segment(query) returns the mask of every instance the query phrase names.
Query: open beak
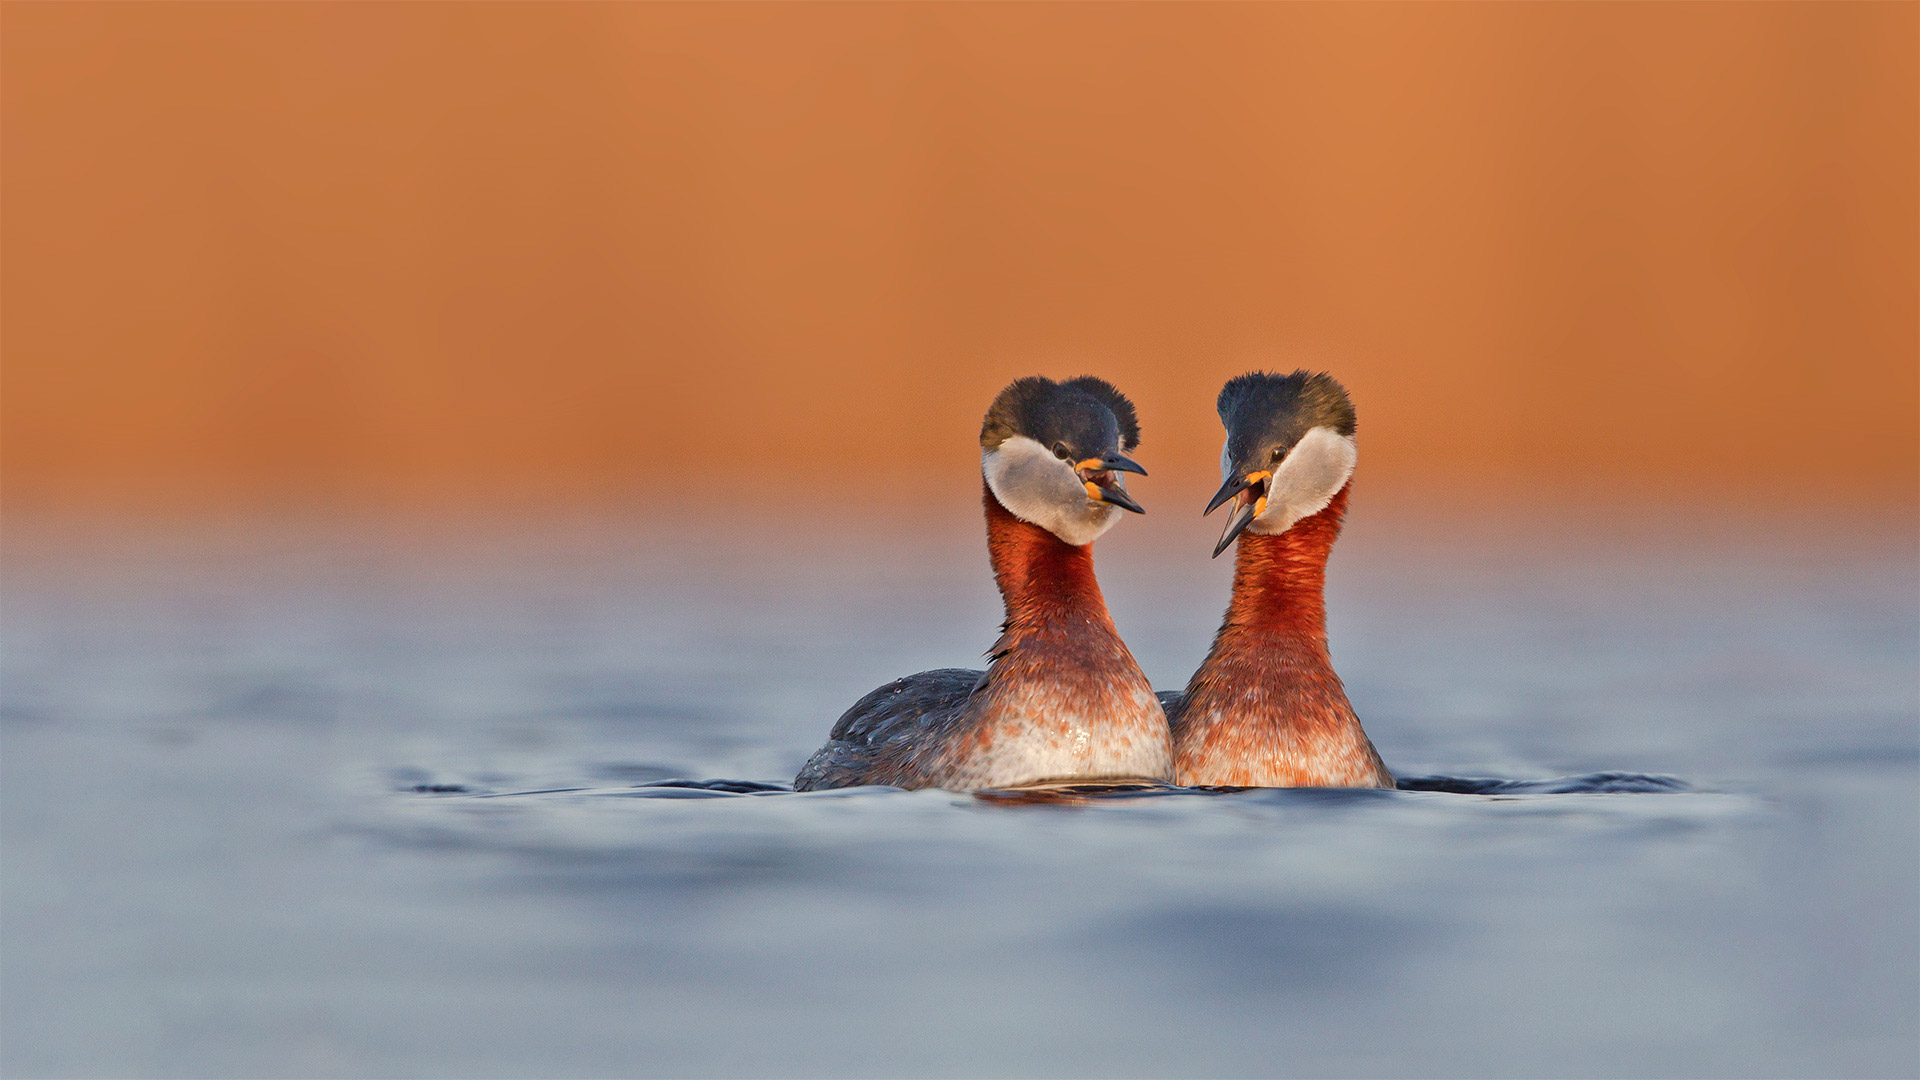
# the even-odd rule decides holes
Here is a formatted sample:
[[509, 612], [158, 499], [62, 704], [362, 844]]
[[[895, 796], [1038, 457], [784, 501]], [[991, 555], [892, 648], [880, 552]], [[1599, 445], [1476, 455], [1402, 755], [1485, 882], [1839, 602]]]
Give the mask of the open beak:
[[1089, 458], [1075, 464], [1076, 473], [1081, 477], [1089, 498], [1097, 502], [1104, 502], [1137, 514], [1145, 514], [1144, 509], [1130, 497], [1114, 473], [1129, 472], [1144, 476], [1147, 472], [1134, 461], [1115, 451], [1097, 458]]
[[1271, 474], [1265, 471], [1256, 471], [1226, 481], [1210, 503], [1203, 515], [1209, 514], [1225, 503], [1231, 503], [1231, 509], [1224, 530], [1211, 556], [1217, 558], [1266, 507], [1266, 490]]

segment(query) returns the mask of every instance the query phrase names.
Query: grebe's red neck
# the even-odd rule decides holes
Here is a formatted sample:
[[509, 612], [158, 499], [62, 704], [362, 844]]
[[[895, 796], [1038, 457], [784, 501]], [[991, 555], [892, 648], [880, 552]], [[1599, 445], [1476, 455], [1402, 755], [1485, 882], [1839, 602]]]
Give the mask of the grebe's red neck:
[[1091, 545], [1073, 546], [1041, 527], [1013, 516], [983, 482], [983, 501], [987, 523], [989, 555], [1006, 611], [1006, 633], [996, 651], [1021, 640], [1083, 635], [1090, 631], [1118, 639], [1094, 573]]
[[1328, 557], [1342, 526], [1351, 485], [1344, 485], [1323, 510], [1300, 520], [1278, 535], [1243, 532], [1239, 538], [1230, 608], [1214, 644], [1215, 653], [1230, 639], [1261, 639], [1262, 647], [1279, 647], [1295, 653], [1315, 656], [1332, 671], [1326, 643], [1324, 586]]
[[989, 669], [969, 700], [977, 721], [971, 746], [981, 761], [997, 762], [989, 772], [997, 785], [1077, 777], [1170, 779], [1173, 771], [1170, 733], [1165, 715], [1144, 674], [1118, 635], [1095, 578], [1090, 545], [1075, 546], [1007, 510], [989, 489], [984, 496], [989, 552], [1007, 613], [1002, 635], [991, 648]]
[[1331, 663], [1326, 640], [1324, 588], [1326, 561], [1341, 527], [1349, 492], [1344, 485], [1326, 507], [1277, 535], [1242, 533], [1239, 537], [1232, 602], [1211, 649], [1174, 711], [1177, 783], [1241, 786], [1393, 786], [1393, 779], [1363, 731]]

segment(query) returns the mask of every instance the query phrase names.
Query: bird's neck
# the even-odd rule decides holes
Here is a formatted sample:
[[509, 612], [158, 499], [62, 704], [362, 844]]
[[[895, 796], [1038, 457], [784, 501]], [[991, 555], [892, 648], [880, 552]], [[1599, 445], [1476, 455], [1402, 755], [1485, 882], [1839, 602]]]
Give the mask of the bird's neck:
[[1232, 601], [1211, 650], [1187, 687], [1176, 724], [1179, 783], [1251, 786], [1393, 786], [1393, 780], [1360, 725], [1330, 660], [1326, 643], [1324, 586], [1326, 561], [1341, 525], [1349, 494], [1344, 486], [1327, 507], [1278, 535], [1242, 534], [1239, 538]]
[[976, 786], [1005, 786], [1054, 779], [1172, 778], [1173, 768], [1170, 729], [1148, 681], [1115, 630], [1094, 575], [1090, 546], [1074, 546], [1008, 512], [988, 489], [984, 496], [990, 557], [1007, 611], [1002, 637], [991, 647], [987, 674], [968, 696], [969, 746], [983, 761]]
[[1340, 532], [1350, 489], [1344, 486], [1322, 511], [1303, 519], [1278, 535], [1243, 533], [1239, 536], [1231, 603], [1208, 659], [1209, 663], [1224, 653], [1251, 650], [1269, 654], [1292, 667], [1322, 667], [1332, 673], [1326, 640], [1324, 586], [1328, 555]]
[[1005, 636], [1000, 647], [1032, 641], [1063, 639], [1072, 636], [1118, 637], [1094, 573], [1091, 545], [1069, 545], [1045, 529], [1013, 516], [983, 484], [989, 555], [1006, 611]]

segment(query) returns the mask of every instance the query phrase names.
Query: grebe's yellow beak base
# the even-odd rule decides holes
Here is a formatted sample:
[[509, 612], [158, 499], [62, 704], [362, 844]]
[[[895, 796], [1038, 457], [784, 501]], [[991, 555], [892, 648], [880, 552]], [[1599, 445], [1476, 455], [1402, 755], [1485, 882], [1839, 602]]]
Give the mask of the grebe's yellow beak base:
[[1145, 510], [1127, 493], [1115, 472], [1129, 472], [1145, 476], [1147, 471], [1137, 463], [1117, 451], [1113, 451], [1098, 457], [1087, 458], [1074, 464], [1075, 473], [1081, 478], [1089, 498], [1096, 502], [1107, 503], [1137, 514], [1144, 514]]

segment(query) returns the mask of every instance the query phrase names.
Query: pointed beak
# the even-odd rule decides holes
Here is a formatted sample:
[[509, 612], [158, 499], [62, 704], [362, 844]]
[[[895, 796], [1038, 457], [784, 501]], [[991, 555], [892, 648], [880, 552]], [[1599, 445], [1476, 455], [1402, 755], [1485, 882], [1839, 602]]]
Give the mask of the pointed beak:
[[1203, 517], [1208, 516], [1221, 505], [1252, 485], [1269, 479], [1272, 473], [1265, 471], [1249, 471], [1235, 478], [1228, 479], [1217, 492], [1203, 512]]
[[1222, 505], [1231, 502], [1232, 508], [1221, 536], [1211, 556], [1217, 558], [1265, 508], [1265, 482], [1271, 478], [1270, 471], [1250, 471], [1238, 477], [1228, 479], [1210, 502], [1202, 516], [1210, 514]]
[[1135, 501], [1117, 483], [1110, 486], [1088, 481], [1087, 486], [1090, 497], [1097, 501], [1108, 503], [1137, 514], [1144, 514], [1145, 510]]
[[1089, 498], [1095, 501], [1107, 503], [1137, 514], [1144, 514], [1145, 510], [1124, 490], [1114, 472], [1130, 472], [1144, 476], [1147, 472], [1134, 461], [1117, 452], [1110, 452], [1098, 458], [1088, 458], [1075, 464], [1076, 472], [1081, 476]]
[[1257, 474], [1249, 474], [1244, 477], [1227, 479], [1203, 511], [1203, 517], [1208, 516], [1224, 503], [1256, 482]]
[[1076, 463], [1075, 469], [1085, 472], [1096, 471], [1127, 472], [1147, 476], [1146, 470], [1137, 463], [1118, 452], [1110, 452], [1098, 458], [1090, 458]]
[[1255, 500], [1248, 499], [1236, 502], [1233, 511], [1227, 520], [1225, 528], [1210, 557], [1216, 558], [1228, 547], [1257, 515], [1259, 503]]

